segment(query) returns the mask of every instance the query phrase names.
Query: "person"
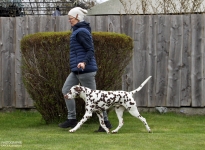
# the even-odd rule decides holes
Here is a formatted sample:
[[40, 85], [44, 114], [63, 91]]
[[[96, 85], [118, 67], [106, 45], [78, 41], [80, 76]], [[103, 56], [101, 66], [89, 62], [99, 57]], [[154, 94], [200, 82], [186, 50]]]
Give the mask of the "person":
[[54, 11], [53, 16], [61, 16], [61, 12], [59, 6], [57, 6], [55, 12]]
[[[96, 85], [95, 76], [98, 69], [94, 53], [94, 47], [92, 37], [90, 24], [83, 20], [86, 15], [88, 10], [83, 9], [80, 7], [75, 7], [68, 12], [68, 19], [71, 25], [73, 31], [72, 32], [70, 39], [70, 66], [71, 72], [68, 76], [63, 86], [62, 91], [63, 95], [66, 95], [68, 93], [72, 86], [76, 85], [80, 83], [81, 85], [89, 88], [94, 90], [96, 89]], [[64, 128], [73, 127], [77, 124], [75, 100], [66, 100], [65, 98], [66, 105], [68, 112], [67, 120], [59, 125], [59, 127]], [[111, 123], [109, 122], [108, 117], [106, 111], [103, 111], [104, 121], [107, 128], [111, 129], [112, 127]], [[105, 132], [105, 131], [100, 125], [98, 130], [95, 131], [99, 132]]]

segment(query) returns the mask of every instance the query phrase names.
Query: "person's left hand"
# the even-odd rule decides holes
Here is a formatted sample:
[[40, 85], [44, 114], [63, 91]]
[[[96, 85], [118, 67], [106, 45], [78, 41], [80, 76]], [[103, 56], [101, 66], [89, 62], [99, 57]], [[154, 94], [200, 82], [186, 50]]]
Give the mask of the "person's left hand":
[[77, 68], [80, 68], [84, 70], [85, 68], [85, 63], [84, 62], [80, 62], [77, 66]]

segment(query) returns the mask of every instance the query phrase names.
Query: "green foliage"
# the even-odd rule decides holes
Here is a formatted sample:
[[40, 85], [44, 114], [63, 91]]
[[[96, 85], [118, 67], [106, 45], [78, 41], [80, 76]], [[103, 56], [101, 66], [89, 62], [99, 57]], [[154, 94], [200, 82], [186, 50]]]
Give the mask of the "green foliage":
[[[70, 32], [45, 32], [43, 33], [38, 33], [30, 35], [24, 37], [21, 42], [22, 58], [22, 71], [23, 81], [27, 90], [31, 97], [34, 101], [37, 109], [41, 114], [43, 118], [47, 123], [54, 122], [58, 122], [66, 118], [67, 112], [65, 102], [61, 90], [64, 83], [67, 77], [70, 72], [69, 65], [69, 42]], [[112, 33], [104, 32], [93, 32], [93, 40], [95, 48], [95, 54], [99, 69], [97, 73], [96, 78], [97, 89], [108, 90], [114, 90], [118, 88], [121, 84], [121, 78], [124, 69], [130, 60], [131, 60], [133, 47], [133, 42], [131, 38], [123, 34]], [[81, 118], [84, 114], [84, 101], [80, 99], [76, 99], [77, 118]]]

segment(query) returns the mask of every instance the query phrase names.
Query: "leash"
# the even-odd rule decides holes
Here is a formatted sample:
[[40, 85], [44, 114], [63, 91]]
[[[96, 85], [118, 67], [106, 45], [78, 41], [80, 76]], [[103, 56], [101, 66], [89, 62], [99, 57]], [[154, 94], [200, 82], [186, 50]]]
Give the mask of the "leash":
[[[77, 76], [79, 83], [79, 85], [82, 85], [79, 78], [80, 73], [79, 72], [80, 67], [79, 69], [78, 67], [78, 75], [77, 73], [78, 76]], [[82, 67], [81, 70], [83, 71]]]
[[[80, 74], [79, 71], [79, 69], [81, 69], [83, 71], [85, 70], [83, 68], [79, 68], [78, 67], [78, 71], [76, 72], [78, 72], [77, 77], [79, 81], [79, 85], [83, 85], [80, 83], [80, 79], [78, 78]], [[84, 62], [84, 64], [85, 64], [85, 63]], [[80, 67], [81, 67], [81, 66], [80, 65]]]

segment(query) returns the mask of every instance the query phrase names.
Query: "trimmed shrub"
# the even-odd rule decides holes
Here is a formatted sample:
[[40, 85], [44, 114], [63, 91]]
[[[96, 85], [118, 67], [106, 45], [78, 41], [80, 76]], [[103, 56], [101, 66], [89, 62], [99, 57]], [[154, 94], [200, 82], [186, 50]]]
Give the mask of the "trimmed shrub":
[[[22, 62], [22, 71], [23, 81], [27, 90], [31, 97], [34, 101], [36, 109], [40, 112], [43, 118], [47, 123], [55, 122], [59, 122], [67, 117], [67, 111], [65, 103], [62, 92], [62, 87], [66, 79], [70, 72], [69, 65], [69, 41], [71, 32], [46, 32], [42, 33], [38, 33], [26, 36], [21, 40]], [[97, 73], [96, 78], [97, 89], [106, 90], [114, 90], [118, 89], [121, 85], [121, 78], [124, 69], [128, 64], [131, 59], [133, 50], [133, 43], [132, 39], [128, 36], [121, 34], [105, 32], [92, 32], [95, 50], [95, 54], [97, 62], [99, 68]], [[80, 99], [76, 99], [77, 118], [81, 119], [85, 112], [84, 105], [84, 101]]]

